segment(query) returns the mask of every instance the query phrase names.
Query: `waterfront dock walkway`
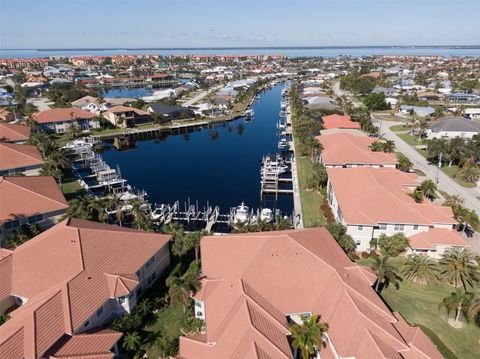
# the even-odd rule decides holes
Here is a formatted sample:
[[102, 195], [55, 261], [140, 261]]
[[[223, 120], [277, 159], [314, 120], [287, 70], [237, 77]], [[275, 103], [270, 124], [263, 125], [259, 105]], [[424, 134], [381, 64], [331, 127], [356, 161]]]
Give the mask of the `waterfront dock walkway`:
[[[298, 176], [296, 161], [295, 146], [294, 138], [292, 133], [292, 144], [291, 148], [294, 154], [292, 158], [291, 165], [292, 178], [293, 186], [293, 196], [295, 217], [294, 222], [294, 226], [296, 229], [300, 229], [304, 228], [303, 219], [303, 215], [300, 194], [300, 190]], [[291, 114], [287, 114], [286, 117], [287, 124], [291, 124]]]

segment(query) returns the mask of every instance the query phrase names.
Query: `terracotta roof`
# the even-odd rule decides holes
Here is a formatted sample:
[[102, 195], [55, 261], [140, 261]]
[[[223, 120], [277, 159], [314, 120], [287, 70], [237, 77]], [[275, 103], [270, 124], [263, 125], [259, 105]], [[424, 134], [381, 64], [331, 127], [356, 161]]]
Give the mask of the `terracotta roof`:
[[415, 235], [409, 237], [410, 246], [415, 249], [436, 249], [436, 246], [453, 246], [470, 247], [469, 242], [459, 234], [459, 233], [455, 231], [442, 228], [433, 228], [426, 232], [422, 232]]
[[22, 125], [6, 123], [0, 123], [0, 141], [3, 139], [8, 142], [12, 142], [27, 141], [30, 137], [31, 131], [30, 127]]
[[89, 355], [100, 355], [101, 358], [111, 356], [108, 352], [112, 345], [120, 337], [118, 333], [104, 332], [82, 336], [73, 334], [83, 327], [83, 323], [99, 308], [112, 297], [109, 277], [111, 273], [123, 273], [118, 275], [130, 288], [133, 278], [137, 279], [135, 273], [155, 254], [166, 245], [170, 237], [163, 235], [75, 219], [67, 219], [15, 249], [11, 254], [0, 259], [0, 275], [10, 280], [10, 294], [27, 298], [27, 302], [9, 314], [12, 318], [0, 327], [0, 358], [38, 358], [51, 351], [57, 357], [85, 358]]
[[56, 109], [46, 110], [40, 113], [35, 114], [31, 117], [37, 122], [42, 124], [56, 122], [62, 122], [75, 121], [79, 119], [90, 119], [96, 116], [96, 115], [84, 110], [77, 108], [60, 108]]
[[383, 223], [414, 224], [423, 225], [444, 224], [455, 224], [456, 222], [453, 218], [453, 214], [450, 208], [433, 204], [428, 202], [416, 203], [407, 193], [419, 185], [416, 175], [389, 168], [357, 167], [359, 168], [328, 168], [327, 173], [345, 220], [347, 224], [372, 225]]
[[[403, 353], [413, 351], [400, 331], [394, 326], [397, 320], [370, 286], [374, 283], [371, 272], [350, 261], [325, 228], [310, 229], [204, 237], [201, 242], [203, 283], [208, 288], [194, 298], [204, 301], [206, 320], [206, 333], [201, 337], [181, 336], [179, 358], [185, 359], [270, 358], [294, 358], [289, 343], [290, 333], [286, 316], [304, 313], [314, 313], [320, 315], [322, 320], [330, 324], [328, 334], [339, 356], [374, 359], [402, 358]], [[412, 358], [437, 358], [436, 353], [425, 355], [420, 345], [419, 353]], [[335, 358], [330, 346], [322, 354], [322, 358]], [[414, 329], [406, 325], [401, 330]], [[208, 287], [209, 281], [214, 284]]]
[[45, 213], [65, 209], [69, 207], [63, 195], [53, 177], [41, 176], [29, 176], [27, 177], [0, 177], [0, 211], [0, 222], [16, 218], [17, 216], [26, 217], [37, 214]]
[[4, 143], [0, 143], [0, 171], [24, 167], [33, 166], [37, 165], [38, 166], [43, 165], [44, 161], [42, 156], [35, 146], [31, 145], [17, 144]]
[[358, 164], [381, 165], [394, 165], [398, 162], [394, 153], [375, 152], [371, 150], [369, 146], [377, 140], [366, 136], [357, 136], [345, 133], [336, 133], [338, 134], [333, 134], [317, 136], [316, 139], [323, 145], [323, 149], [321, 153], [322, 162], [327, 165], [337, 165]]
[[323, 125], [325, 129], [337, 128], [354, 129], [359, 129], [361, 125], [357, 122], [352, 121], [350, 116], [344, 116], [336, 114], [332, 114], [334, 115], [322, 116]]

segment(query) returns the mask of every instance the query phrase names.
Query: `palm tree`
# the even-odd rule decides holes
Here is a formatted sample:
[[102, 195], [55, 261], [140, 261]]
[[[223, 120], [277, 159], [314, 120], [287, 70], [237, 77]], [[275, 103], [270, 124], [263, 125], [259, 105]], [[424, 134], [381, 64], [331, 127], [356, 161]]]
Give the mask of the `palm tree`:
[[4, 324], [10, 317], [7, 315], [2, 313], [1, 315], [0, 313], [0, 325]]
[[413, 164], [409, 159], [409, 158], [402, 154], [400, 154], [397, 156], [398, 162], [398, 167], [401, 171], [408, 172], [412, 169], [413, 165]]
[[153, 227], [152, 221], [150, 216], [142, 208], [144, 204], [143, 202], [137, 199], [135, 199], [131, 201], [132, 208], [133, 220], [133, 221], [137, 229], [145, 230], [146, 231], [150, 231]]
[[292, 223], [290, 218], [288, 217], [283, 217], [279, 215], [276, 215], [275, 218], [274, 226], [274, 230], [277, 231], [284, 230], [292, 228]]
[[424, 196], [432, 200], [436, 198], [437, 198], [437, 188], [435, 184], [432, 180], [425, 180], [420, 184], [419, 189], [423, 195]]
[[468, 320], [475, 320], [475, 321], [479, 326], [480, 324], [480, 294], [476, 293], [478, 294], [472, 296], [474, 297], [469, 301], [466, 313], [466, 316]]
[[390, 140], [386, 140], [384, 144], [383, 145], [383, 152], [388, 153], [393, 153], [395, 150], [395, 145], [394, 141]]
[[455, 209], [464, 204], [464, 200], [458, 195], [447, 195], [446, 200], [443, 204], [444, 206], [448, 206], [451, 207], [455, 214]]
[[401, 274], [405, 277], [412, 280], [415, 283], [420, 283], [429, 285], [437, 283], [439, 279], [439, 270], [437, 264], [437, 262], [426, 255], [422, 254], [413, 254], [408, 257], [401, 269]]
[[105, 203], [102, 199], [92, 198], [91, 197], [91, 201], [88, 203], [87, 208], [90, 213], [94, 218], [98, 219], [99, 222], [105, 223], [108, 219], [109, 218], [108, 214], [105, 209]]
[[477, 183], [480, 179], [480, 169], [477, 167], [469, 167], [462, 170], [461, 173], [462, 178], [468, 183], [473, 183], [473, 184]]
[[134, 332], [127, 332], [124, 337], [122, 347], [129, 352], [134, 353], [138, 352], [141, 348], [142, 344], [142, 340], [140, 334], [136, 331], [132, 331]]
[[453, 209], [454, 217], [463, 227], [462, 231], [465, 232], [469, 224], [473, 229], [478, 229], [480, 225], [480, 220], [475, 210], [470, 210], [462, 205], [458, 205], [457, 207]]
[[315, 357], [316, 353], [326, 346], [325, 334], [328, 330], [328, 324], [319, 321], [319, 315], [313, 315], [309, 316], [303, 315], [301, 324], [295, 324], [291, 325], [290, 330], [292, 337], [292, 346], [296, 353], [300, 351], [302, 359], [309, 359]]
[[168, 293], [170, 300], [170, 305], [173, 306], [178, 305], [182, 305], [184, 313], [186, 307], [190, 301], [190, 296], [199, 290], [201, 285], [197, 278], [198, 274], [194, 270], [189, 270], [182, 275], [177, 276], [176, 274], [179, 270], [180, 266], [180, 262], [167, 279], [166, 282], [167, 287], [169, 288]]
[[448, 315], [453, 311], [457, 312], [456, 313], [454, 321], [458, 323], [460, 316], [461, 312], [467, 310], [468, 304], [472, 298], [472, 294], [459, 289], [455, 290], [457, 291], [451, 293], [450, 296], [444, 298], [438, 307], [442, 308], [446, 308]]
[[458, 288], [461, 284], [466, 292], [469, 287], [474, 287], [480, 280], [480, 272], [478, 266], [474, 260], [473, 254], [469, 251], [456, 247], [446, 250], [439, 261], [440, 271], [440, 278], [452, 284], [457, 288]]
[[418, 203], [422, 203], [424, 198], [424, 196], [422, 192], [419, 188], [415, 188], [414, 192], [408, 193], [410, 197], [411, 197]]
[[373, 141], [375, 142], [371, 143], [370, 148], [373, 152], [379, 152], [383, 151], [383, 143], [379, 141]]
[[397, 290], [399, 287], [399, 283], [402, 279], [398, 274], [398, 269], [389, 263], [389, 256], [378, 256], [374, 258], [374, 262], [371, 266], [371, 268], [375, 273], [377, 275], [377, 279], [375, 287], [375, 290], [378, 294], [380, 289], [380, 284], [382, 284], [386, 287], [388, 287], [390, 283], [394, 285]]
[[80, 129], [77, 124], [73, 123], [67, 127], [66, 132], [69, 136], [71, 139], [75, 139], [80, 133]]

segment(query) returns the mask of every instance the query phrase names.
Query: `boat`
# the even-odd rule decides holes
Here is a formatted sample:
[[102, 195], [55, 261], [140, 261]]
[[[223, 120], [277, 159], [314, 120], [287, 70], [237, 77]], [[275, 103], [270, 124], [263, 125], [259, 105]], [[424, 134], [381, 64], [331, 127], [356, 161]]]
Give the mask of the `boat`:
[[249, 207], [244, 204], [244, 202], [242, 202], [241, 205], [237, 206], [235, 212], [234, 219], [234, 223], [244, 223], [248, 222], [249, 218]]
[[272, 222], [273, 220], [273, 212], [271, 209], [267, 208], [263, 208], [261, 211], [260, 216], [260, 220], [264, 222]]
[[151, 212], [151, 217], [153, 221], [159, 221], [163, 220], [165, 216], [168, 211], [168, 207], [163, 204], [159, 207], [155, 208], [155, 210]]
[[288, 169], [288, 167], [283, 160], [279, 157], [278, 156], [276, 160], [272, 160], [269, 155], [263, 159], [262, 164], [262, 171], [265, 173], [275, 173], [275, 172], [279, 174], [281, 173], [285, 173]]
[[288, 149], [289, 145], [288, 141], [284, 138], [280, 139], [280, 140], [278, 144], [278, 148], [283, 150]]
[[285, 129], [286, 126], [284, 122], [280, 120], [277, 124], [277, 129]]
[[84, 139], [78, 139], [68, 143], [61, 148], [65, 150], [74, 149], [85, 148], [89, 148], [93, 147], [93, 144], [85, 141]]
[[254, 110], [252, 109], [247, 109], [244, 113], [245, 116], [250, 118], [254, 116], [255, 114]]

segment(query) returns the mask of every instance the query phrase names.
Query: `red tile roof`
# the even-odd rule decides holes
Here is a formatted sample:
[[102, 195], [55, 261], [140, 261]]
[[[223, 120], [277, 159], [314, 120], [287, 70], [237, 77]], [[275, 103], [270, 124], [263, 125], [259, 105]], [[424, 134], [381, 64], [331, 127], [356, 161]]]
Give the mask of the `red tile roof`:
[[62, 122], [75, 121], [79, 119], [90, 119], [96, 116], [96, 115], [87, 111], [77, 108], [60, 108], [56, 109], [46, 110], [32, 116], [35, 121], [42, 124], [56, 122]]
[[356, 168], [328, 168], [327, 171], [329, 179], [345, 220], [347, 224], [360, 225], [375, 225], [382, 223], [415, 224], [422, 225], [447, 224], [452, 225], [456, 223], [450, 208], [433, 204], [428, 202], [416, 203], [408, 194], [411, 188], [417, 187], [419, 183], [415, 174], [406, 173], [393, 168], [383, 168], [377, 169], [369, 167], [360, 167]]
[[24, 167], [35, 166], [40, 166], [44, 164], [44, 161], [42, 156], [35, 146], [29, 145], [20, 144], [0, 143], [0, 171]]
[[0, 123], [0, 141], [14, 142], [27, 141], [30, 137], [31, 131], [30, 127], [22, 125], [6, 123]]
[[[388, 309], [371, 287], [374, 281], [370, 272], [350, 260], [326, 230], [318, 229], [242, 234], [236, 235], [204, 237], [201, 242], [203, 283], [206, 287], [194, 297], [205, 302], [206, 332], [203, 336], [181, 337], [179, 357], [183, 359], [268, 358], [294, 358], [288, 341], [290, 334], [286, 315], [313, 313], [320, 315], [322, 320], [330, 324], [328, 334], [339, 356], [374, 359], [401, 358], [404, 353], [413, 351], [404, 338], [402, 331], [413, 329], [407, 325], [398, 330], [395, 326], [397, 319]], [[413, 358], [442, 358], [434, 346], [422, 343]], [[326, 358], [334, 358], [331, 347], [321, 353]]]
[[397, 162], [396, 155], [393, 153], [373, 152], [369, 146], [377, 140], [366, 136], [357, 136], [346, 133], [336, 133], [318, 136], [315, 138], [323, 145], [323, 149], [321, 153], [322, 161], [325, 165], [339, 165], [341, 166], [351, 164], [386, 165], [395, 165]]
[[[151, 257], [168, 244], [169, 236], [135, 230], [76, 219], [67, 219], [10, 252], [0, 257], [0, 274], [2, 281], [0, 288], [0, 300], [11, 294], [29, 299], [26, 303], [9, 314], [11, 318], [0, 327], [0, 358], [33, 358], [42, 357], [48, 351], [52, 351], [55, 358], [72, 357], [111, 357], [109, 350], [119, 337], [119, 333], [105, 332], [93, 334], [74, 335], [88, 318], [108, 300], [112, 298], [111, 277], [117, 275], [122, 278], [128, 278], [128, 287], [131, 283], [130, 278], [138, 279], [135, 274]], [[9, 283], [2, 285], [5, 278]]]
[[436, 249], [436, 246], [449, 246], [470, 247], [470, 243], [457, 232], [452, 230], [441, 228], [432, 228], [427, 232], [422, 232], [415, 235], [409, 237], [410, 246], [414, 249]]
[[4, 221], [14, 219], [19, 216], [24, 217], [66, 209], [68, 205], [63, 195], [53, 177], [41, 176], [30, 176], [26, 177], [0, 177], [0, 223]]
[[354, 122], [352, 121], [350, 116], [344, 116], [336, 114], [332, 114], [334, 115], [322, 116], [323, 125], [325, 129], [339, 128], [350, 129], [360, 129], [360, 125], [358, 122]]

